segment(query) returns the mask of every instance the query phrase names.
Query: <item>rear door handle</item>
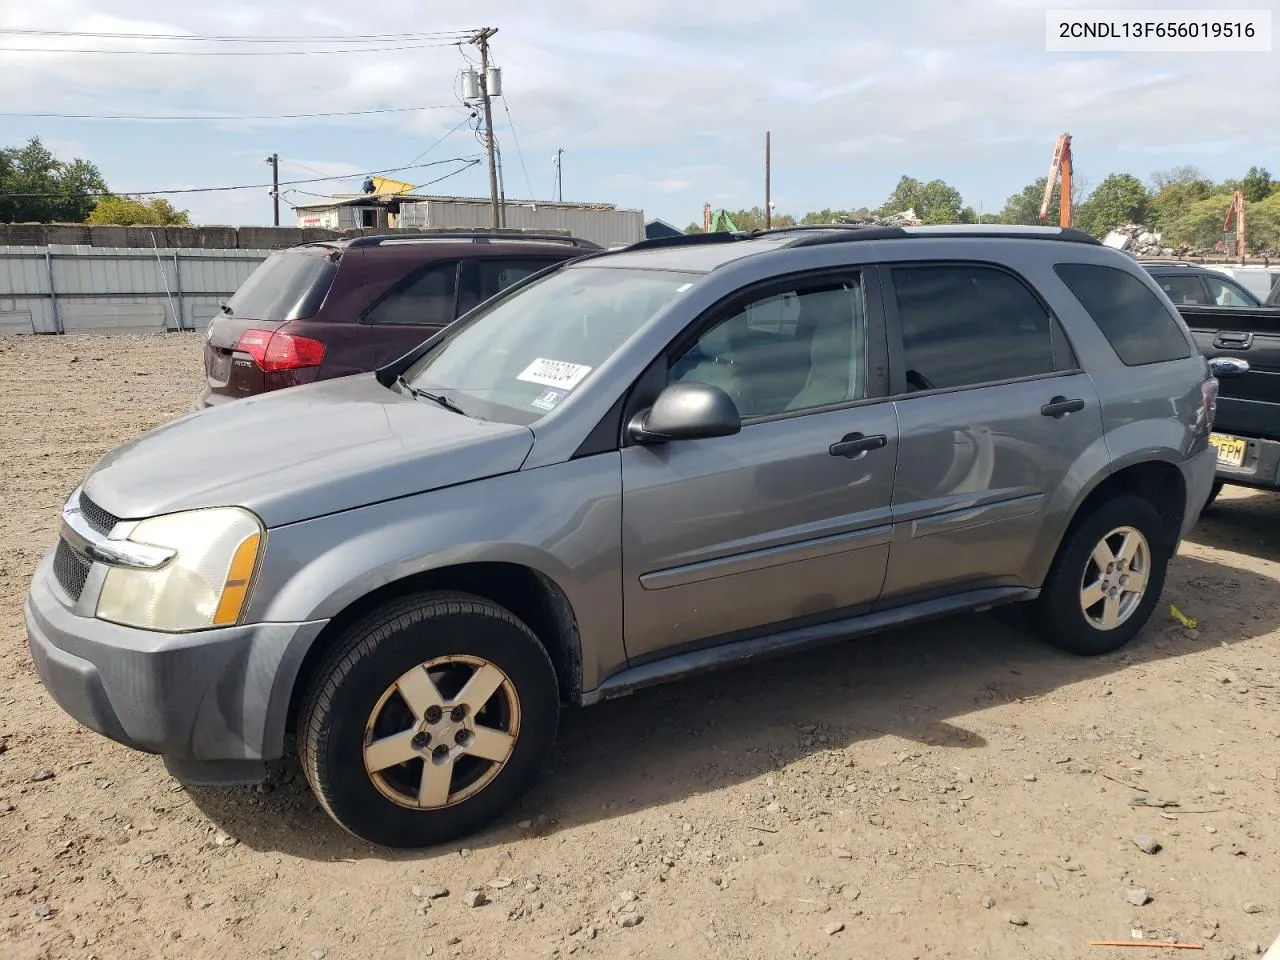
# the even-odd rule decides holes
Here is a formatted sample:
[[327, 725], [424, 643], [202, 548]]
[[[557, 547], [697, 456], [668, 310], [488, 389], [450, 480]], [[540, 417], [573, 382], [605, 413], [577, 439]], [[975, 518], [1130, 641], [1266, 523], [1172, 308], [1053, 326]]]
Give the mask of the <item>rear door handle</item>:
[[829, 453], [833, 456], [855, 459], [860, 457], [869, 451], [884, 448], [887, 444], [887, 437], [883, 435], [877, 435], [867, 436], [858, 432], [845, 435], [839, 442], [829, 446]]
[[1041, 407], [1042, 415], [1055, 418], [1062, 418], [1068, 414], [1082, 411], [1085, 407], [1084, 399], [1069, 399], [1063, 396], [1055, 396], [1051, 401]]

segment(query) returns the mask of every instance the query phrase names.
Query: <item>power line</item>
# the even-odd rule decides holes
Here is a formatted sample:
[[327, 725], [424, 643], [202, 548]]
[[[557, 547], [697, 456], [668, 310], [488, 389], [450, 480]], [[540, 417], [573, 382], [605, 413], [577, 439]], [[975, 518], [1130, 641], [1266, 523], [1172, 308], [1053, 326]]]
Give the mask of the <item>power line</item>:
[[432, 39], [465, 40], [474, 34], [475, 30], [443, 31], [431, 31], [385, 34], [358, 34], [331, 36], [249, 36], [141, 33], [74, 31], [21, 28], [0, 28], [0, 35], [91, 38], [96, 39], [128, 39], [244, 43], [346, 42], [362, 42], [377, 43]]
[[504, 111], [507, 117], [517, 151], [518, 158], [520, 162], [528, 190], [531, 198], [535, 196], [535, 192], [532, 185], [525, 162], [508, 104], [508, 97], [502, 97]]
[[166, 56], [272, 56], [319, 55], [375, 52], [379, 53], [454, 46], [466, 41], [453, 41], [424, 43], [396, 46], [342, 48], [311, 50], [207, 50], [200, 51], [178, 50], [77, 49], [54, 47], [0, 47], [0, 52], [17, 52], [91, 54], [115, 54], [145, 56], [157, 55]]
[[[480, 161], [472, 157], [456, 157], [413, 165], [356, 173], [286, 181], [281, 181], [279, 186], [287, 186], [361, 178], [437, 166], [449, 163], [464, 163], [471, 165]], [[83, 195], [93, 197], [118, 196], [151, 196], [236, 191], [240, 190], [272, 188], [272, 183], [186, 188], [163, 190], [129, 191], [88, 191]], [[1, 193], [0, 198], [15, 199], [57, 198], [66, 195], [61, 193]]]
[[226, 121], [303, 119], [354, 116], [425, 111], [441, 109], [459, 109], [455, 104], [386, 108], [351, 111], [339, 111], [276, 115], [109, 115], [26, 112], [0, 112], [0, 117], [124, 121]]
[[466, 160], [466, 166], [419, 185], [414, 186], [412, 190], [418, 190], [435, 184], [464, 172], [483, 162], [478, 158]]
[[471, 119], [471, 115], [467, 114], [459, 123], [430, 145], [416, 157], [410, 163], [415, 164], [443, 142]]
[[[437, 178], [415, 186], [411, 189], [419, 190], [451, 178], [465, 172], [482, 162], [480, 158], [475, 158], [462, 161], [465, 165], [457, 170], [452, 171]], [[330, 195], [303, 190], [291, 189], [285, 193], [325, 199], [331, 199]]]

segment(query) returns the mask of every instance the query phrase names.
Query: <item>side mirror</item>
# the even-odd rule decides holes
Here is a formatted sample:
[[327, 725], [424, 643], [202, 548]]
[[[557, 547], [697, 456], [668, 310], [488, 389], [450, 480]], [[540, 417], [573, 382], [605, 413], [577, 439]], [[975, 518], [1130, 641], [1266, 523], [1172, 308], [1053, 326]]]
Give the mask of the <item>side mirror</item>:
[[693, 382], [671, 384], [661, 392], [651, 408], [637, 415], [629, 425], [629, 436], [638, 443], [661, 443], [676, 440], [702, 439], [733, 435], [741, 431], [741, 418], [734, 402], [724, 390], [714, 386]]
[[1217, 357], [1209, 360], [1209, 368], [1212, 375], [1217, 379], [1236, 377], [1249, 373], [1250, 367], [1248, 361], [1239, 358], [1227, 357]]

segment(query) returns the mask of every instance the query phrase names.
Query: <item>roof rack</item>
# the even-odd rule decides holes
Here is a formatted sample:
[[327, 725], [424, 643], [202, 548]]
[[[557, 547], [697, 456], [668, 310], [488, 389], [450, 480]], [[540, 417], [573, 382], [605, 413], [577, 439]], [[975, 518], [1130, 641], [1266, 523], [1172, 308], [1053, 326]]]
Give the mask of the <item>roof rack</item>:
[[817, 225], [799, 225], [747, 232], [716, 232], [642, 240], [623, 249], [630, 251], [680, 246], [725, 243], [758, 239], [795, 237], [786, 247], [800, 247], [859, 241], [922, 238], [953, 238], [977, 237], [992, 239], [1028, 239], [1101, 245], [1100, 241], [1085, 232], [1072, 228], [1008, 227], [980, 225], [885, 226], [870, 224], [821, 224]]
[[668, 237], [648, 238], [629, 245], [621, 249], [628, 251], [642, 250], [678, 246], [701, 245], [730, 242], [751, 239], [755, 234], [740, 232], [717, 231], [708, 233], [686, 234]]
[[[1025, 239], [1077, 243], [1100, 246], [1100, 241], [1085, 232], [1072, 228], [1043, 228], [1025, 227], [1021, 229], [991, 225], [991, 230], [984, 225], [888, 226], [833, 225], [797, 238], [788, 247], [811, 246], [856, 241], [918, 238], [946, 238]], [[782, 228], [782, 232], [805, 228]]]
[[469, 241], [475, 243], [523, 241], [545, 243], [560, 243], [587, 249], [602, 249], [599, 245], [587, 240], [566, 234], [536, 233], [531, 232], [475, 229], [471, 230], [450, 230], [392, 234], [382, 234], [350, 238], [348, 246], [379, 246], [387, 243], [402, 242], [420, 242], [432, 240]]

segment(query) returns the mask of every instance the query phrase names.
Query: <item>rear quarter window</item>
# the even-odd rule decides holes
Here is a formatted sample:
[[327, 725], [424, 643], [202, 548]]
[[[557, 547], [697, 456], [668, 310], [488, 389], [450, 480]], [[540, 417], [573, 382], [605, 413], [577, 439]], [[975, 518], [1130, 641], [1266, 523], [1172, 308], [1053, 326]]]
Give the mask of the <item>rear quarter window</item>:
[[1102, 265], [1077, 263], [1058, 263], [1053, 269], [1093, 319], [1123, 363], [1129, 367], [1188, 358], [1194, 351], [1182, 323], [1148, 287], [1127, 271]]

